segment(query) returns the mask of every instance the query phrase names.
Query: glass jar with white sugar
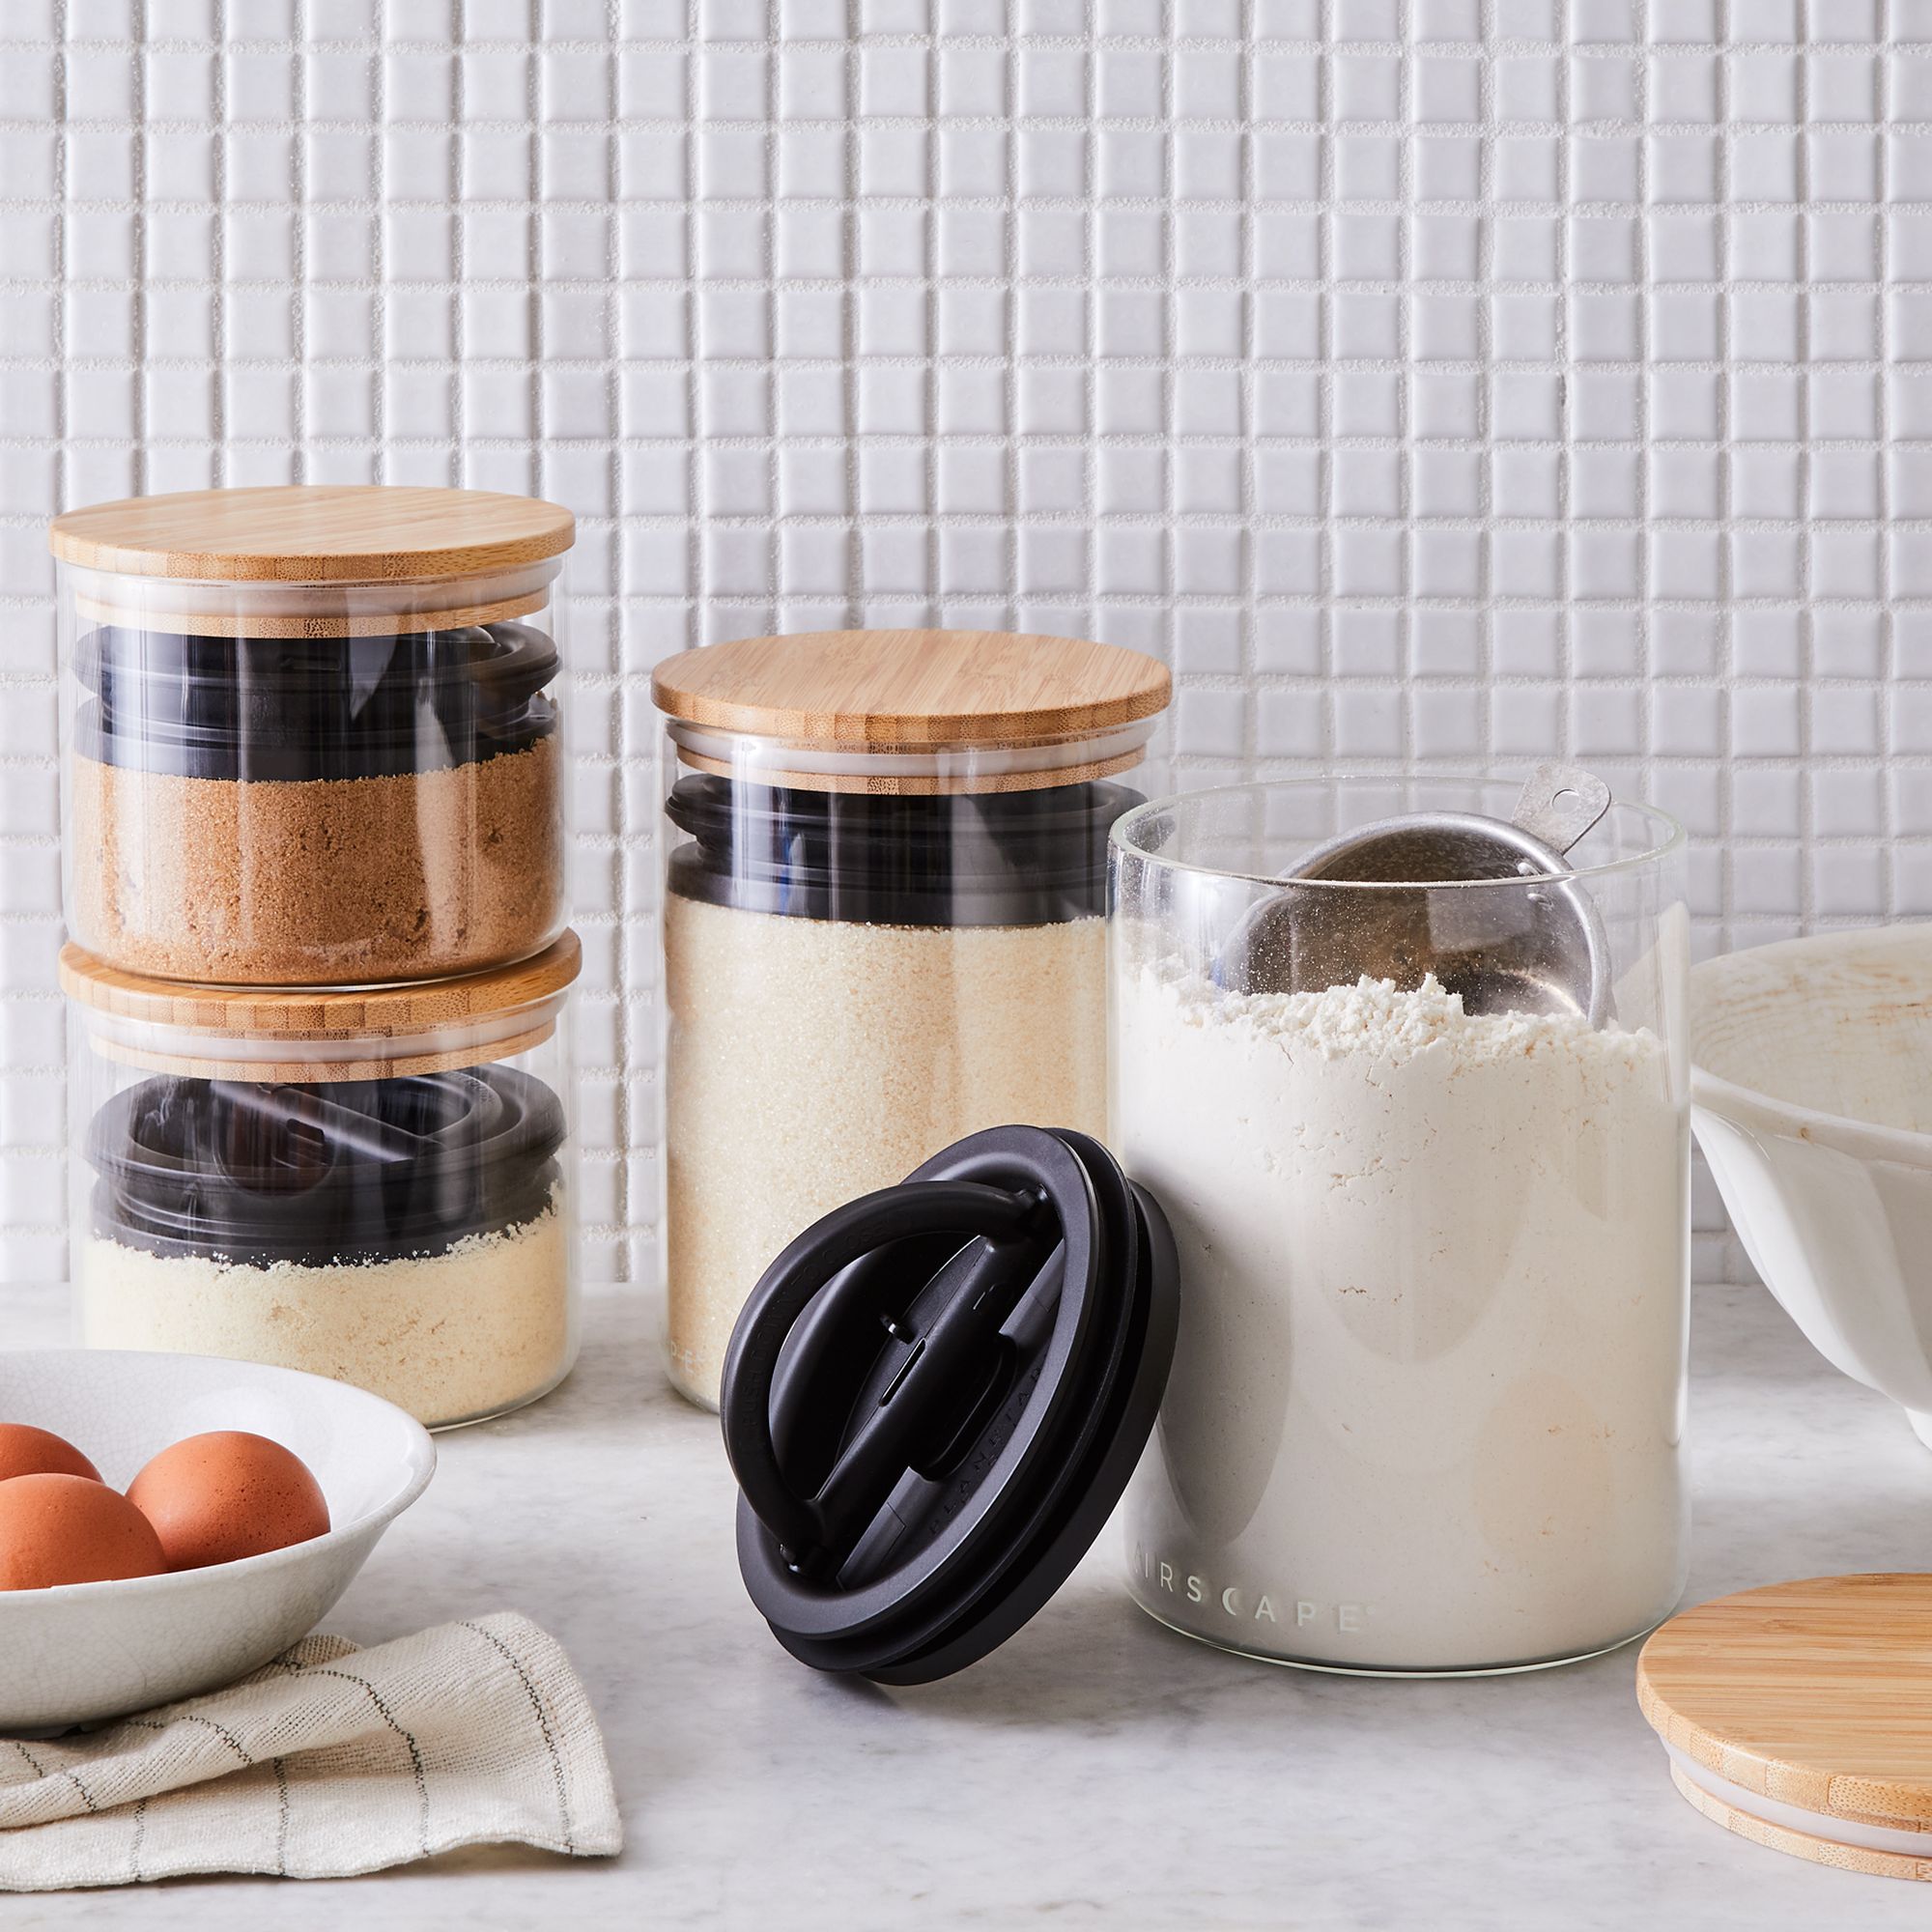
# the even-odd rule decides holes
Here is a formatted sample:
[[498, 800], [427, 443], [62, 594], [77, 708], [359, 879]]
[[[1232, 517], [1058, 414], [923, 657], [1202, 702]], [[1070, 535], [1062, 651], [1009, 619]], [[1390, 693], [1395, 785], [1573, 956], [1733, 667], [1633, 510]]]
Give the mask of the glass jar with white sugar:
[[[1154, 1435], [1124, 1502], [1131, 1593], [1153, 1615], [1188, 1634], [1253, 1656], [1332, 1669], [1421, 1674], [1519, 1668], [1592, 1655], [1645, 1632], [1669, 1612], [1684, 1584], [1688, 1547], [1685, 1419], [1689, 1189], [1685, 878], [1682, 835], [1661, 812], [1616, 803], [1568, 853], [1534, 870], [1513, 847], [1477, 874], [1399, 865], [1338, 877], [1337, 847], [1417, 812], [1509, 821], [1517, 783], [1414, 774], [1221, 788], [1141, 807], [1113, 831], [1110, 1143], [1128, 1176], [1165, 1208], [1179, 1259], [1179, 1343]], [[1416, 859], [1456, 847], [1427, 839], [1393, 848]]]
[[1170, 692], [1166, 668], [1141, 653], [1091, 641], [978, 632], [827, 632], [724, 642], [668, 658], [656, 670], [653, 696], [665, 715], [661, 1249], [670, 1378], [687, 1397], [715, 1407], [724, 1351], [741, 1306], [766, 1266], [807, 1226], [851, 1197], [896, 1182], [937, 1151], [979, 1129], [1018, 1121], [1100, 1132], [1105, 1116], [1105, 874], [1108, 827], [1142, 799], [1122, 779], [1139, 764]]

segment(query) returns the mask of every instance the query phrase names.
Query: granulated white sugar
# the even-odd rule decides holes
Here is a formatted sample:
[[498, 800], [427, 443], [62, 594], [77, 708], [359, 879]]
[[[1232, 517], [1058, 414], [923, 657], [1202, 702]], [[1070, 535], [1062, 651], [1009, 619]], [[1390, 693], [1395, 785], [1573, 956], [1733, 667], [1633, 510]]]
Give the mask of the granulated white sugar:
[[190, 1255], [167, 1256], [94, 1235], [80, 1244], [77, 1256], [83, 1342], [86, 1346], [180, 1351], [275, 1364], [351, 1382], [397, 1404], [426, 1424], [439, 1425], [489, 1415], [542, 1394], [568, 1371], [574, 1348], [565, 1216], [555, 1197], [533, 1220], [494, 1233], [469, 1236], [435, 1255], [315, 1265], [249, 1263]]
[[719, 907], [671, 894], [665, 904], [668, 1031], [666, 1265], [671, 1373], [687, 1394], [715, 1406], [724, 1353], [740, 1308], [769, 1262], [813, 1220], [859, 1195], [898, 1181], [923, 1161], [964, 1134], [1013, 1122], [1102, 1132], [1105, 1111], [1105, 922], [1097, 917], [1026, 926], [917, 927], [835, 922]]
[[1229, 996], [1199, 980], [1146, 970], [1118, 988], [1114, 1146], [1130, 1175], [1157, 1195], [1174, 1228], [1181, 1263], [1182, 1334], [1158, 1430], [1128, 1498], [1130, 1583], [1138, 1599], [1166, 1621], [1216, 1642], [1312, 1662], [1387, 1669], [1473, 1668], [1589, 1653], [1645, 1629], [1668, 1611], [1682, 1586], [1686, 1492], [1681, 1449], [1689, 1128], [1663, 1043], [1648, 1031], [1594, 1030], [1575, 1015], [1471, 1015], [1432, 978], [1412, 992], [1372, 980], [1312, 993]]

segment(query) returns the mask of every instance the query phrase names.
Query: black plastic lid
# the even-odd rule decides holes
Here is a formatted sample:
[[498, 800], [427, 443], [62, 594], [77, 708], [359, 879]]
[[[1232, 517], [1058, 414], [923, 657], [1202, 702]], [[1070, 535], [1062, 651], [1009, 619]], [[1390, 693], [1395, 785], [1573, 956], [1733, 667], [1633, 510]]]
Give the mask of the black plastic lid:
[[521, 1224], [543, 1212], [559, 1175], [556, 1154], [566, 1137], [562, 1105], [547, 1085], [511, 1066], [490, 1065], [452, 1071], [320, 1085], [264, 1085], [167, 1075], [153, 1077], [109, 1098], [90, 1122], [86, 1157], [96, 1172], [92, 1219], [98, 1236], [162, 1255], [192, 1255], [312, 1266], [440, 1253], [467, 1236]]
[[1046, 924], [1101, 914], [1105, 911], [1108, 833], [1116, 818], [1144, 801], [1130, 788], [1102, 780], [1016, 792], [924, 796], [815, 791], [747, 783], [700, 773], [679, 779], [667, 804], [668, 816], [690, 837], [669, 857], [670, 890], [686, 898], [776, 914], [852, 923], [955, 926]]
[[1070, 1573], [1111, 1514], [1150, 1436], [1174, 1355], [1179, 1307], [1175, 1247], [1161, 1209], [1089, 1135], [1010, 1125], [969, 1136], [923, 1165], [904, 1182], [839, 1208], [796, 1238], [762, 1276], [738, 1322], [724, 1365], [721, 1406], [725, 1442], [741, 1490], [737, 1539], [742, 1575], [754, 1603], [785, 1648], [810, 1665], [902, 1686], [935, 1681], [981, 1659], [1031, 1619]]
[[542, 691], [559, 669], [553, 639], [529, 624], [505, 623], [401, 636], [313, 639], [235, 639], [101, 626], [80, 637], [74, 650], [74, 673], [86, 694], [76, 710], [75, 746], [83, 757], [166, 775], [254, 781], [331, 780], [404, 775], [471, 762], [526, 748], [554, 728], [554, 708]]

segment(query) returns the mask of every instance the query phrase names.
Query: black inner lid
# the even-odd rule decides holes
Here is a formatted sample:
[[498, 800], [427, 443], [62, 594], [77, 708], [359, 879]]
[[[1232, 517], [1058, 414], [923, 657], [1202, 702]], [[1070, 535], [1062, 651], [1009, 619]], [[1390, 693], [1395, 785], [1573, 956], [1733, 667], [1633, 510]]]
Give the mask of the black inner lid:
[[934, 925], [1051, 924], [1105, 912], [1108, 834], [1117, 817], [1143, 802], [1138, 792], [1105, 780], [1015, 792], [920, 796], [830, 792], [751, 784], [708, 773], [681, 777], [667, 802], [667, 814], [690, 838], [675, 847], [669, 861], [669, 889], [685, 898], [775, 914], [855, 923]]
[[254, 781], [328, 780], [402, 775], [462, 764], [526, 748], [554, 728], [554, 706], [542, 690], [558, 672], [558, 652], [549, 637], [528, 624], [509, 622], [399, 636], [313, 639], [235, 639], [101, 626], [80, 637], [73, 669], [84, 694], [76, 710], [75, 747], [82, 756], [166, 775]]
[[968, 1137], [923, 1165], [906, 1181], [838, 1208], [793, 1241], [763, 1275], [737, 1323], [724, 1366], [721, 1408], [726, 1446], [739, 1483], [738, 1548], [745, 1584], [781, 1644], [809, 1665], [905, 1685], [934, 1681], [984, 1657], [1037, 1613], [1086, 1552], [1118, 1500], [1150, 1435], [1173, 1358], [1178, 1320], [1177, 1261], [1158, 1204], [1129, 1181], [1100, 1143], [1077, 1132], [1009, 1125]]
[[110, 1097], [91, 1122], [85, 1152], [98, 1177], [92, 1198], [95, 1233], [155, 1253], [314, 1265], [440, 1253], [464, 1237], [527, 1222], [545, 1209], [560, 1172], [556, 1158], [565, 1137], [563, 1106], [548, 1086], [516, 1068], [493, 1065], [413, 1076], [313, 1085], [270, 1085], [160, 1075]]

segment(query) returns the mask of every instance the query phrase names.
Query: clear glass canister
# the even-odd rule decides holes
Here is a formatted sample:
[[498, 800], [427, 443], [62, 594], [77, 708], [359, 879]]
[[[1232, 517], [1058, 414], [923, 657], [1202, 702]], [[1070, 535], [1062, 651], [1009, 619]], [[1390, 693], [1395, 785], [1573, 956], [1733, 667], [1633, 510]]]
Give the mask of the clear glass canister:
[[1185, 1634], [1263, 1658], [1344, 1670], [1454, 1672], [1524, 1667], [1594, 1654], [1650, 1629], [1671, 1609], [1685, 1582], [1689, 1526], [1684, 1451], [1689, 1236], [1686, 881], [1681, 835], [1661, 812], [1615, 803], [1556, 876], [1282, 883], [1323, 841], [1384, 818], [1425, 810], [1510, 818], [1518, 782], [1415, 775], [1229, 787], [1142, 807], [1113, 832], [1110, 1140], [1128, 1174], [1158, 1196], [1177, 1236], [1182, 1302], [1179, 1350], [1158, 1424], [1125, 1504], [1130, 1591], [1146, 1609]]
[[225, 984], [373, 983], [457, 974], [531, 955], [554, 939], [565, 923], [564, 758], [558, 717], [562, 558], [575, 534], [571, 513], [554, 504], [491, 493], [419, 488], [291, 486], [185, 493], [92, 506], [55, 518], [48, 540], [58, 562], [66, 913], [74, 940], [128, 972]]
[[485, 1418], [537, 1399], [568, 1374], [577, 1350], [577, 1287], [564, 1020], [567, 989], [579, 971], [579, 943], [569, 931], [532, 960], [462, 979], [353, 993], [196, 989], [121, 973], [71, 944], [61, 954], [61, 980], [70, 1000], [71, 1264], [83, 1345], [201, 1353], [274, 1364], [355, 1382], [439, 1428]]
[[852, 1197], [892, 1183], [965, 1133], [1016, 1121], [1102, 1131], [1105, 1106], [1105, 874], [1108, 827], [1142, 797], [1128, 782], [1169, 695], [1165, 668], [1137, 652], [1064, 639], [952, 632], [852, 632], [741, 640], [685, 653], [659, 665], [654, 695], [668, 718], [664, 758], [663, 1267], [667, 1287], [669, 1374], [684, 1394], [715, 1407], [724, 1355], [742, 1304], [770, 1261], [812, 1221]]

